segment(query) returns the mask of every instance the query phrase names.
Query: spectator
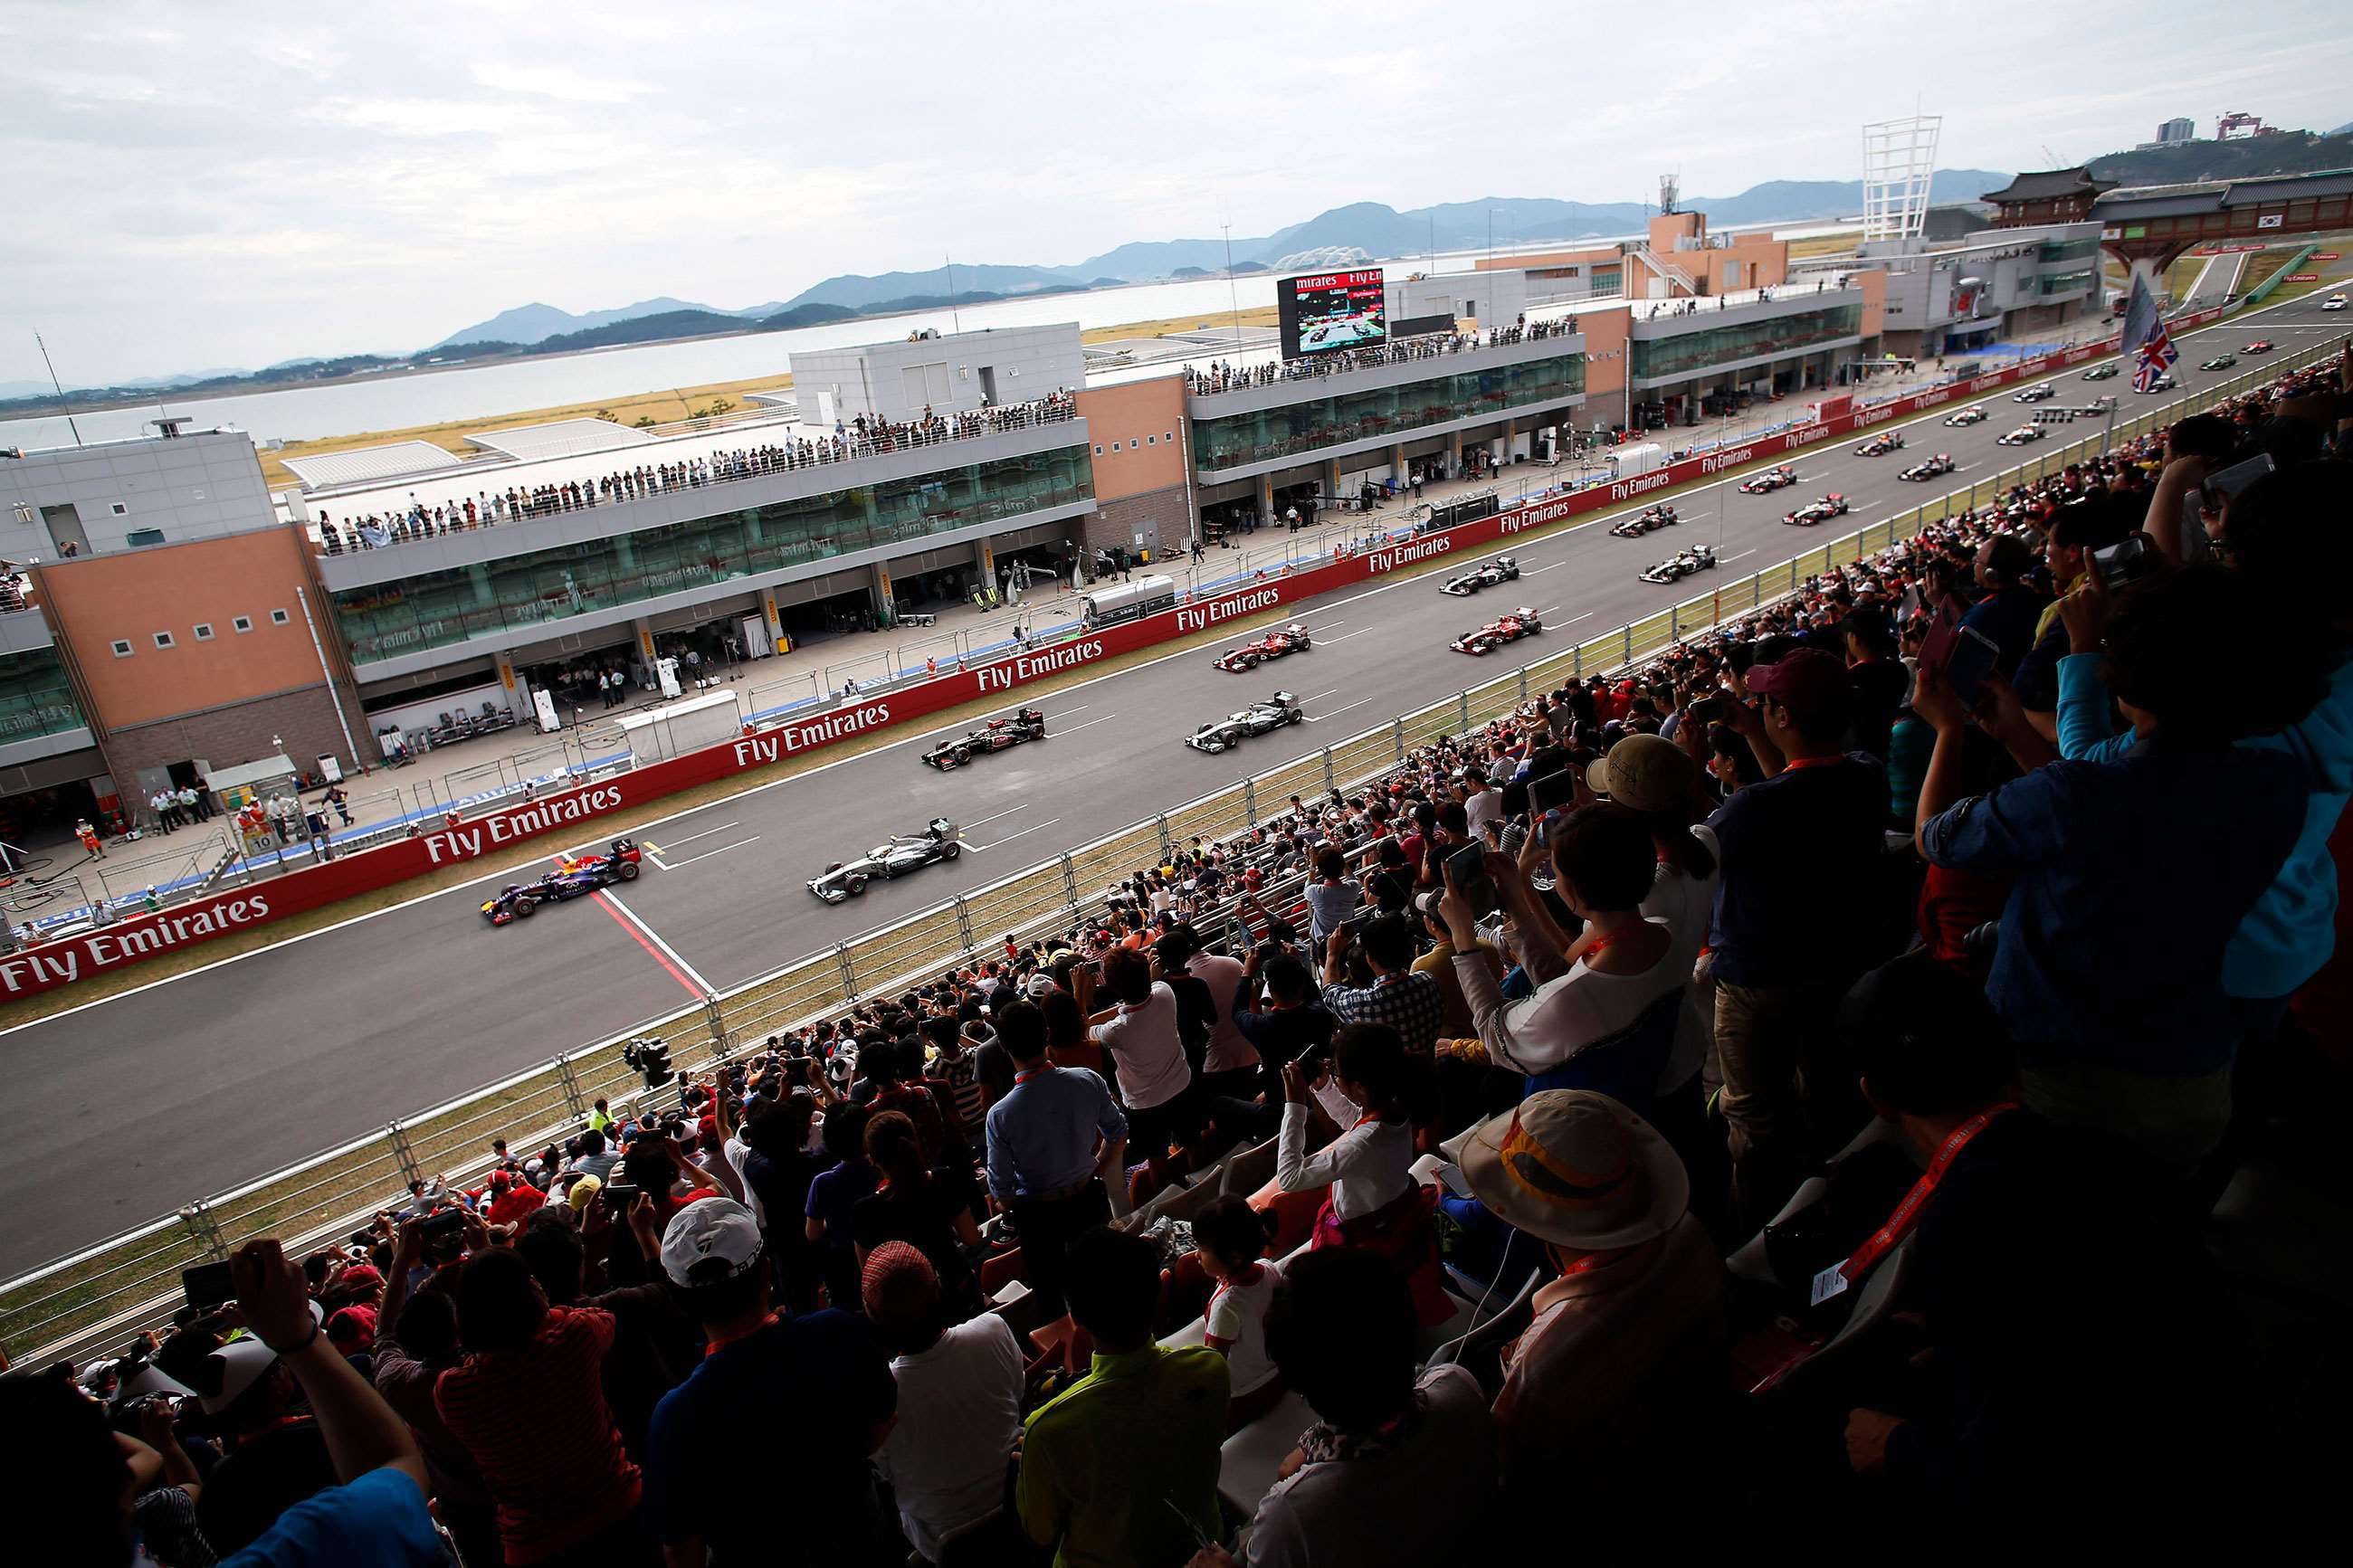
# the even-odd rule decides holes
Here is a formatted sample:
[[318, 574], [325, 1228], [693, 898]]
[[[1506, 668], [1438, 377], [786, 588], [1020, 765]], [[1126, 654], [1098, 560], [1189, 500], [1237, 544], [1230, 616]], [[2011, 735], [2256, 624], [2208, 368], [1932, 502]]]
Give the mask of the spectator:
[[1982, 593], [1963, 616], [1961, 625], [1988, 637], [2000, 649], [1995, 668], [2007, 679], [2035, 644], [2036, 628], [2048, 600], [2027, 581], [2034, 564], [2033, 554], [2023, 540], [2010, 534], [1997, 534], [1979, 546], [1974, 560], [1974, 577]]
[[1362, 897], [1360, 887], [1345, 879], [1346, 859], [1340, 849], [1327, 846], [1316, 851], [1314, 863], [1315, 878], [1304, 893], [1310, 914], [1310, 941], [1320, 950], [1348, 915], [1358, 907]]
[[1014, 1003], [999, 1015], [1000, 1040], [1020, 1068], [1013, 1091], [992, 1106], [987, 1121], [987, 1173], [994, 1197], [1010, 1213], [1021, 1240], [1024, 1272], [1047, 1322], [1060, 1316], [1064, 1307], [1065, 1252], [1071, 1238], [1112, 1217], [1109, 1192], [1123, 1171], [1129, 1123], [1101, 1079], [1085, 1069], [1053, 1068], [1047, 1062], [1045, 1019], [1029, 1003]]
[[[883, 1357], [863, 1321], [838, 1309], [786, 1319], [771, 1310], [770, 1275], [757, 1225], [744, 1205], [714, 1197], [680, 1210], [659, 1241], [660, 1268], [703, 1330], [709, 1348], [689, 1376], [655, 1409], [646, 1483], [646, 1525], [673, 1568], [747, 1564], [880, 1564], [886, 1562], [884, 1516], [868, 1461], [890, 1432], [897, 1394]], [[763, 1507], [745, 1507], [739, 1487], [744, 1476], [758, 1477]]]
[[1314, 996], [1307, 964], [1293, 952], [1279, 950], [1269, 952], [1263, 946], [1253, 951], [1249, 965], [1263, 990], [1259, 1008], [1244, 1005], [1236, 1016], [1237, 1026], [1261, 1057], [1261, 1092], [1270, 1102], [1279, 1102], [1282, 1097], [1281, 1070], [1285, 1064], [1301, 1058], [1320, 1055], [1328, 1046], [1336, 1023]]
[[1505, 1486], [1531, 1507], [1564, 1474], [1588, 1478], [1630, 1527], [1642, 1521], [1641, 1506], [1671, 1504], [1680, 1467], [1719, 1434], [1724, 1337], [1724, 1268], [1703, 1226], [1685, 1211], [1690, 1190], [1683, 1165], [1644, 1120], [1605, 1096], [1574, 1089], [1532, 1095], [1512, 1112], [1489, 1120], [1467, 1142], [1461, 1162], [1464, 1178], [1489, 1211], [1543, 1247], [1560, 1274], [1534, 1296], [1534, 1321], [1505, 1356], [1505, 1383], [1494, 1409], [1504, 1434]]
[[[1328, 1064], [1287, 1063], [1282, 1069], [1285, 1101], [1278, 1144], [1276, 1184], [1286, 1193], [1328, 1187], [1310, 1243], [1313, 1247], [1344, 1245], [1363, 1247], [1386, 1259], [1413, 1288], [1416, 1305], [1426, 1323], [1443, 1322], [1452, 1312], [1439, 1280], [1430, 1195], [1410, 1173], [1415, 1155], [1413, 1130], [1402, 1106], [1407, 1057], [1398, 1031], [1381, 1023], [1345, 1025], [1335, 1034]], [[1317, 1104], [1341, 1131], [1339, 1138], [1311, 1156], [1305, 1149], [1311, 1103]]]
[[863, 1140], [868, 1113], [864, 1105], [848, 1102], [836, 1105], [827, 1113], [821, 1131], [824, 1147], [837, 1163], [813, 1179], [807, 1196], [805, 1235], [813, 1248], [830, 1304], [845, 1309], [857, 1299], [858, 1263], [855, 1255], [855, 1206], [880, 1186], [880, 1173], [866, 1155]]
[[1823, 1081], [1819, 1048], [1845, 986], [1864, 963], [1888, 791], [1884, 773], [1870, 759], [1838, 750], [1852, 712], [1852, 686], [1839, 658], [1820, 650], [1799, 649], [1747, 671], [1744, 684], [1761, 704], [1734, 706], [1735, 726], [1757, 754], [1768, 776], [1737, 790], [1708, 822], [1723, 854], [1710, 942], [1716, 994], [1714, 1037], [1733, 1173], [1732, 1203], [1744, 1219], [1759, 1221], [1795, 1187], [1810, 1142], [1801, 1083]]
[[872, 1250], [892, 1240], [913, 1245], [931, 1261], [954, 1321], [960, 1321], [981, 1309], [978, 1284], [965, 1258], [967, 1249], [978, 1247], [982, 1237], [973, 1213], [973, 1166], [969, 1158], [961, 1154], [935, 1167], [925, 1163], [915, 1129], [905, 1114], [892, 1110], [871, 1116], [863, 1133], [868, 1159], [881, 1175], [878, 1189], [852, 1206], [853, 1237], [861, 1272]]
[[413, 1219], [401, 1226], [394, 1263], [385, 1283], [372, 1371], [377, 1392], [407, 1424], [419, 1447], [436, 1513], [468, 1561], [501, 1562], [494, 1504], [471, 1454], [441, 1418], [433, 1395], [440, 1373], [458, 1364], [461, 1357], [455, 1300], [447, 1290], [428, 1289], [411, 1294], [407, 1280], [423, 1254], [422, 1221]]
[[[235, 1339], [210, 1353], [197, 1370], [195, 1381], [205, 1415], [222, 1440], [223, 1456], [211, 1469], [197, 1500], [196, 1523], [213, 1551], [226, 1557], [237, 1553], [261, 1536], [291, 1506], [336, 1484], [337, 1476], [332, 1454], [315, 1418], [301, 1407], [294, 1371], [261, 1337]], [[280, 1344], [308, 1342], [298, 1328], [280, 1334]]]
[[1155, 1343], [1151, 1331], [1161, 1289], [1159, 1254], [1146, 1239], [1099, 1227], [1078, 1237], [1071, 1247], [1069, 1287], [1071, 1315], [1095, 1343], [1091, 1372], [1028, 1418], [1017, 1481], [1017, 1509], [1029, 1538], [1040, 1546], [1059, 1546], [1057, 1563], [1066, 1568], [1141, 1568], [1184, 1563], [1198, 1539], [1222, 1533], [1217, 1487], [1230, 1386], [1226, 1359], [1205, 1346], [1171, 1349]]
[[[1439, 1365], [1417, 1374], [1417, 1328], [1411, 1299], [1390, 1271], [1344, 1248], [1295, 1259], [1273, 1294], [1266, 1330], [1269, 1348], [1284, 1382], [1300, 1392], [1316, 1416], [1253, 1516], [1245, 1560], [1249, 1568], [1307, 1568], [1310, 1564], [1344, 1563], [1353, 1568], [1407, 1568], [1477, 1558], [1497, 1474], [1497, 1426], [1475, 1378], [1461, 1366]], [[1194, 1558], [1194, 1568], [1223, 1568], [1235, 1559], [1214, 1547]]]
[[927, 1562], [940, 1562], [942, 1538], [1002, 1510], [1010, 1463], [1019, 1446], [1025, 1368], [1019, 1344], [1003, 1316], [987, 1312], [949, 1326], [938, 1278], [923, 1254], [902, 1243], [887, 1242], [867, 1256], [861, 1284], [863, 1306], [881, 1342], [894, 1357], [890, 1365], [896, 1383], [898, 1416], [876, 1458], [877, 1468], [892, 1489], [906, 1538]]
[[[1983, 993], [1951, 971], [1912, 955], [1865, 976], [1848, 1003], [1845, 1020], [1868, 1102], [1930, 1169], [1896, 1216], [1913, 1226], [1910, 1300], [1924, 1314], [1926, 1385], [1884, 1378], [1881, 1395], [1894, 1408], [1857, 1407], [1847, 1417], [1844, 1447], [1852, 1468], [1897, 1489], [1925, 1531], [2026, 1531], [2053, 1550], [2082, 1546], [2177, 1558], [2191, 1537], [2228, 1529], [2221, 1515], [2151, 1504], [2157, 1499], [2243, 1493], [2243, 1431], [2224, 1322], [2201, 1251], [2126, 1173], [2018, 1103], [2016, 1064]], [[1858, 1279], [1886, 1248], [1875, 1237], [1842, 1268]]]
[[[1397, 1032], [1409, 1056], [1427, 1058], [1434, 1049], [1444, 1012], [1444, 994], [1434, 975], [1414, 972], [1414, 921], [1403, 916], [1377, 916], [1365, 921], [1356, 937], [1366, 974], [1354, 982], [1347, 976], [1351, 933], [1345, 926], [1335, 931], [1327, 946], [1322, 1004], [1338, 1024], [1380, 1024]], [[1455, 933], [1459, 951], [1464, 936]]]
[[592, 1309], [551, 1307], [524, 1259], [510, 1247], [492, 1247], [469, 1257], [456, 1284], [462, 1362], [439, 1374], [435, 1404], [450, 1432], [468, 1447], [495, 1502], [506, 1563], [605, 1568], [654, 1560], [636, 1529], [641, 1472], [628, 1458], [598, 1379], [598, 1366], [614, 1338], [613, 1316]]
[[1183, 1140], [1185, 1100], [1192, 1077], [1179, 1033], [1177, 997], [1168, 983], [1153, 979], [1149, 962], [1138, 952], [1121, 948], [1103, 959], [1103, 984], [1114, 1005], [1090, 1016], [1092, 1037], [1112, 1058], [1127, 1116], [1129, 1143], [1148, 1162], [1165, 1158], [1171, 1144]]
[[1896, 713], [1905, 705], [1912, 672], [1899, 660], [1897, 640], [1883, 611], [1868, 606], [1853, 610], [1839, 625], [1852, 693], [1852, 749], [1885, 763], [1888, 760]]
[[[2159, 1165], [2184, 1175], [2216, 1145], [2228, 1116], [2231, 1062], [2238, 1034], [2221, 981], [2224, 949], [2298, 840], [2309, 790], [2304, 767], [2292, 753], [2232, 744], [2301, 721], [2322, 691], [2317, 654], [2305, 627], [2281, 622], [2256, 584], [2211, 565], [2142, 588], [2104, 626], [2106, 595], [2088, 586], [2066, 602], [2072, 655], [2060, 665], [2062, 737], [2103, 732], [2111, 694], [2132, 722], [2137, 743], [2113, 762], [2054, 762], [1979, 797], [1960, 799], [1957, 780], [1967, 713], [1935, 672], [1923, 672], [1914, 704], [1936, 731], [1936, 745], [1918, 807], [1918, 847], [1932, 865], [2014, 878], [1987, 988], [2024, 1058], [2027, 1102], [2057, 1121], [2099, 1127], [2126, 1139]], [[2266, 647], [2269, 679], [2245, 683], [2210, 655], [2211, 647]], [[2147, 910], [2169, 910], [2160, 940], [2145, 929]]]
[[1217, 1015], [1208, 1044], [1202, 1078], [1202, 1093], [1249, 1100], [1257, 1093], [1262, 1068], [1260, 1054], [1238, 1023], [1238, 1016], [1250, 999], [1243, 962], [1229, 955], [1205, 951], [1194, 929], [1185, 926], [1183, 945], [1189, 954], [1182, 960], [1184, 970], [1207, 986]]
[[1195, 1258], [1214, 1286], [1205, 1315], [1205, 1343], [1228, 1358], [1232, 1386], [1232, 1401], [1228, 1418], [1229, 1430], [1237, 1430], [1271, 1408], [1280, 1397], [1282, 1386], [1265, 1349], [1264, 1317], [1279, 1276], [1277, 1266], [1264, 1259], [1278, 1220], [1271, 1210], [1261, 1212], [1239, 1196], [1219, 1198], [1193, 1217]]
[[[1453, 936], [1441, 910], [1442, 889], [1434, 889], [1417, 893], [1414, 906], [1424, 934], [1433, 945], [1413, 960], [1412, 973], [1429, 974], [1439, 983], [1442, 1002], [1439, 1030], [1440, 1038], [1453, 1040], [1474, 1035], [1478, 1027], [1452, 963], [1459, 955], [1453, 944]], [[1496, 978], [1501, 979], [1501, 964], [1492, 946], [1482, 939], [1469, 952]]]

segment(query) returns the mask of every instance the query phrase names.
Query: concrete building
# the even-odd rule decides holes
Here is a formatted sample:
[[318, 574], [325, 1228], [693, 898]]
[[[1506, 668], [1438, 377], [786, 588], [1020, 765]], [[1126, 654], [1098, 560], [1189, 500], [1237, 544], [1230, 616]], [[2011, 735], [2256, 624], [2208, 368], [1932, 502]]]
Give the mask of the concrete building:
[[1980, 198], [1997, 208], [1993, 226], [2005, 228], [2078, 222], [2087, 219], [2099, 195], [2113, 187], [2114, 183], [2093, 178], [2085, 166], [2072, 169], [2021, 174], [2000, 190], [1983, 194]]
[[835, 350], [795, 353], [790, 358], [794, 389], [803, 421], [826, 429], [863, 416], [896, 423], [913, 422], [929, 410], [944, 415], [1074, 391], [1083, 381], [1084, 366], [1078, 331], [1064, 324], [943, 334], [928, 331], [897, 342]]
[[2158, 129], [2155, 145], [2168, 146], [2187, 142], [2195, 140], [2195, 122], [2190, 117], [2176, 117], [2162, 122]]
[[1949, 244], [1916, 240], [1870, 242], [1835, 266], [1873, 269], [1884, 276], [1883, 352], [1901, 357], [1921, 357], [1963, 353], [1994, 342], [2034, 336], [2098, 310], [2101, 226], [2094, 221], [1976, 230]]

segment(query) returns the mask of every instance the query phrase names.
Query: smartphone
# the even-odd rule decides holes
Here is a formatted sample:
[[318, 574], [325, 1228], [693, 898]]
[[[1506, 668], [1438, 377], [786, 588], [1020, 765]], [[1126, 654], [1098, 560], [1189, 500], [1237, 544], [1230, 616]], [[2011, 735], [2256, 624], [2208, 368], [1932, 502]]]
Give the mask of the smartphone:
[[1528, 786], [1531, 813], [1539, 818], [1552, 810], [1567, 806], [1575, 800], [1577, 776], [1573, 768], [1565, 768], [1533, 780]]
[[438, 1211], [426, 1219], [420, 1229], [420, 1234], [427, 1238], [443, 1237], [459, 1231], [463, 1226], [464, 1212], [461, 1207], [453, 1205]]
[[611, 1184], [603, 1189], [603, 1198], [617, 1211], [625, 1211], [639, 1196], [642, 1188], [627, 1184]]
[[201, 1312], [207, 1311], [233, 1299], [235, 1290], [230, 1264], [227, 1259], [200, 1265], [182, 1271], [185, 1296], [188, 1305]]
[[1959, 630], [1942, 671], [1947, 683], [1965, 705], [1974, 705], [1987, 678], [1994, 671], [2000, 649], [1993, 641], [1973, 627], [1962, 626]]
[[1445, 879], [1471, 906], [1475, 917], [1483, 917], [1501, 909], [1501, 896], [1485, 868], [1484, 857], [1487, 852], [1482, 846], [1471, 845], [1448, 856], [1444, 868]]
[[2219, 513], [2227, 502], [2252, 483], [2275, 471], [2276, 464], [2271, 454], [2265, 451], [2206, 478], [2201, 486], [2207, 510]]
[[1449, 1163], [1438, 1167], [1435, 1173], [1439, 1182], [1448, 1193], [1459, 1199], [1468, 1200], [1474, 1195], [1466, 1177], [1458, 1165]]
[[2098, 574], [2104, 584], [2112, 594], [2137, 583], [2146, 576], [2153, 564], [2153, 552], [2148, 539], [2143, 534], [2133, 534], [2116, 543], [2094, 551], [2090, 557], [2091, 568]]

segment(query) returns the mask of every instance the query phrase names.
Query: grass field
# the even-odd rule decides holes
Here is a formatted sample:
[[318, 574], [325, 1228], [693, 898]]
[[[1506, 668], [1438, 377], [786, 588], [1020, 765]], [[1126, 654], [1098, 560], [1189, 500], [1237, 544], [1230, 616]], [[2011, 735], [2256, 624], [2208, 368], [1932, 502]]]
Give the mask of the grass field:
[[1793, 261], [1841, 253], [1852, 249], [1862, 237], [1862, 230], [1856, 230], [1830, 235], [1819, 236], [1789, 242], [1788, 258]]
[[[503, 426], [582, 417], [605, 418], [628, 426], [647, 419], [657, 425], [686, 420], [723, 401], [742, 409], [744, 393], [789, 388], [792, 376], [781, 373], [748, 379], [659, 390], [600, 401], [515, 411], [396, 429], [366, 431], [286, 443], [277, 450], [259, 453], [265, 482], [274, 489], [300, 484], [285, 460], [408, 440], [423, 440], [461, 456], [478, 455], [466, 437], [470, 434]], [[1092, 343], [1220, 327], [1275, 325], [1276, 311], [1270, 307], [1130, 323], [1086, 330], [1082, 341]]]

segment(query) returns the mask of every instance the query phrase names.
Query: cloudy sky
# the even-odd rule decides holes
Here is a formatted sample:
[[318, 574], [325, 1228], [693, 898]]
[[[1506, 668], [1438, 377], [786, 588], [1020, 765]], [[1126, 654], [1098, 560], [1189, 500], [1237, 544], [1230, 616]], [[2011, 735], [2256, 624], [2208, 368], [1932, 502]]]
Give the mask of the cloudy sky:
[[1939, 164], [2011, 170], [2079, 160], [2150, 137], [2159, 119], [2245, 108], [2284, 125], [2326, 129], [2353, 118], [2353, 30], [2322, 0], [2147, 2], [2126, 15], [2064, 6], [1685, 0], [1673, 15], [1621, 6], [1593, 18], [1556, 4], [1181, 0], [1148, 7], [1037, 0], [822, 8], [702, 0], [690, 5], [516, 3], [350, 5], [0, 0], [0, 148], [8, 216], [0, 225], [0, 383], [42, 374], [31, 334], [43, 331], [67, 380], [88, 383], [322, 353], [414, 349], [503, 308], [538, 300], [579, 311], [667, 293], [730, 308], [790, 296], [826, 275], [971, 260], [1070, 263], [1128, 239], [1261, 233], [1352, 200], [1409, 206], [1494, 195], [1643, 201], [1670, 167], [1692, 195], [1731, 194], [1766, 178], [1859, 178], [1859, 122], [1923, 109], [1947, 116]]

